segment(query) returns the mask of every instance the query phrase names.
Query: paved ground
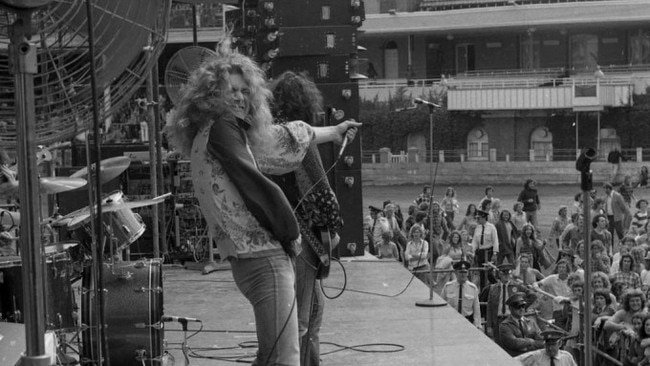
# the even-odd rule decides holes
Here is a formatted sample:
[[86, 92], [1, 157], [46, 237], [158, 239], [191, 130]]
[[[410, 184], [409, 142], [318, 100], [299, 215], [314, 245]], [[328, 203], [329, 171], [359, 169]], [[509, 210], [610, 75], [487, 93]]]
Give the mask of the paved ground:
[[[399, 263], [382, 261], [371, 258], [346, 258], [341, 267], [334, 266], [328, 279], [324, 281], [325, 293], [331, 297], [337, 295], [345, 284], [346, 289], [339, 298], [326, 300], [326, 310], [321, 333], [323, 365], [347, 366], [351, 365], [364, 366], [427, 365], [444, 366], [455, 365], [506, 366], [519, 364], [480, 331], [475, 328], [435, 294], [432, 299], [442, 307], [420, 307], [415, 304], [429, 301], [429, 289], [416, 279], [411, 282], [412, 275]], [[192, 365], [228, 365], [235, 361], [250, 362], [255, 351], [254, 319], [251, 307], [237, 289], [228, 270], [214, 272], [208, 275], [177, 268], [165, 268], [164, 273], [165, 314], [200, 318], [203, 322], [203, 329], [188, 340], [193, 356], [190, 360]], [[178, 366], [184, 364], [180, 347], [182, 336], [179, 323], [166, 323], [165, 337]], [[190, 335], [199, 329], [197, 323], [190, 323]], [[467, 344], [472, 345], [469, 353]]]

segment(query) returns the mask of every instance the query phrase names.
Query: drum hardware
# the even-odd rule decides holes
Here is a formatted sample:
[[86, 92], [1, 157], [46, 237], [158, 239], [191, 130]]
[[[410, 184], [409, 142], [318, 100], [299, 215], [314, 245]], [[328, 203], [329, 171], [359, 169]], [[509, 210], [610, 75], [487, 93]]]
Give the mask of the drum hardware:
[[151, 292], [156, 293], [162, 293], [163, 291], [162, 287], [150, 288], [141, 287], [139, 288], [134, 289], [134, 292], [139, 293]]
[[[121, 280], [129, 280], [133, 277], [133, 273], [129, 271], [127, 271], [117, 274], [117, 277]], [[116, 274], [115, 272], [114, 274]]]
[[157, 330], [161, 330], [164, 329], [164, 326], [162, 322], [157, 322], [153, 324], [137, 323], [134, 324], [134, 327], [139, 329], [148, 328], [152, 328]]
[[[151, 358], [144, 357], [146, 356], [146, 350], [144, 349], [139, 349], [134, 351], [136, 354], [135, 359], [143, 364], [147, 361], [151, 361], [153, 363], [157, 365], [161, 365], [163, 361], [163, 356], [158, 356]], [[167, 353], [166, 350], [165, 353]]]

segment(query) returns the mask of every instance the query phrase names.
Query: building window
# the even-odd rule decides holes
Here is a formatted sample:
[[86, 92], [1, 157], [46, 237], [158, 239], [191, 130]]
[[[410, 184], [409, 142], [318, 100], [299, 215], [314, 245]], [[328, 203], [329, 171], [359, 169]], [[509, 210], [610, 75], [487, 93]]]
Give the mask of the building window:
[[481, 128], [475, 128], [469, 132], [467, 140], [468, 160], [488, 160], [489, 156], [488, 141], [488, 136], [486, 132]]
[[540, 67], [540, 41], [534, 39], [532, 33], [527, 36], [522, 38], [520, 48], [521, 52], [522, 68], [526, 70], [532, 70], [536, 69]]
[[578, 71], [588, 71], [593, 72], [597, 65], [598, 53], [598, 38], [596, 35], [586, 34], [579, 34], [571, 36], [570, 46], [571, 48], [571, 64], [574, 69]]
[[399, 76], [398, 72], [399, 68], [398, 55], [398, 50], [396, 42], [390, 41], [385, 44], [384, 50], [384, 72], [385, 78], [390, 79], [397, 79]]
[[631, 50], [631, 64], [646, 64], [650, 63], [650, 35], [645, 32], [639, 31], [638, 33], [631, 36], [630, 48]]
[[456, 69], [457, 73], [462, 73], [475, 70], [475, 48], [473, 44], [460, 44], [456, 46]]
[[549, 160], [552, 160], [553, 152], [553, 140], [552, 133], [545, 127], [538, 127], [531, 133], [530, 142], [531, 149], [534, 150], [534, 161], [543, 161], [547, 160], [547, 155]]

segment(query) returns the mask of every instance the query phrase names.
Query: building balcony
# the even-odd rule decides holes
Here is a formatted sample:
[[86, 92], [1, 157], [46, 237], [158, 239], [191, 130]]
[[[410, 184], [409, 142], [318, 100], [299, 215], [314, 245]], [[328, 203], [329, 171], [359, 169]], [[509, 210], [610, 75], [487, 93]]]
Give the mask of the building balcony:
[[459, 78], [448, 82], [448, 110], [527, 110], [550, 109], [571, 109], [575, 111], [591, 111], [601, 110], [607, 107], [621, 107], [630, 105], [635, 83], [628, 77], [617, 77], [597, 78], [593, 77], [516, 79], [499, 78], [495, 79]]
[[361, 82], [359, 86], [360, 97], [365, 100], [374, 100], [387, 101], [399, 87], [405, 88], [412, 98], [447, 93], [448, 110], [462, 111], [483, 110], [528, 110], [551, 109], [569, 109], [575, 111], [595, 111], [610, 107], [623, 107], [632, 104], [632, 94], [645, 94], [650, 82], [650, 65], [602, 67], [603, 74], [596, 76], [593, 71], [580, 73], [573, 70], [569, 72], [562, 69], [552, 69], [532, 71], [517, 70], [487, 71], [464, 73], [445, 79], [416, 79], [372, 80]]

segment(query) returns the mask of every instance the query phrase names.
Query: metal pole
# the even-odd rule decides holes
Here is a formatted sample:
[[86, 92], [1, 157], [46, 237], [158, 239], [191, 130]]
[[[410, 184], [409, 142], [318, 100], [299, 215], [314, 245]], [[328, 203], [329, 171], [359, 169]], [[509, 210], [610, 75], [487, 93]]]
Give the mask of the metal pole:
[[592, 177], [592, 172], [590, 168], [591, 161], [597, 158], [598, 153], [591, 148], [585, 150], [579, 157], [576, 163], [576, 167], [581, 173], [581, 188], [583, 196], [583, 216], [584, 234], [583, 238], [584, 252], [584, 297], [584, 341], [584, 366], [593, 366], [593, 357], [592, 350], [593, 346], [592, 333], [592, 312], [591, 314], [592, 295], [591, 281], [592, 275], [592, 263], [590, 243], [591, 221], [590, 215], [591, 199], [590, 192], [593, 188]]
[[[151, 193], [152, 197], [158, 197], [157, 163], [157, 133], [155, 111], [152, 105], [158, 102], [153, 100], [153, 73], [148, 74], [146, 85], [148, 105], [149, 121], [148, 127], [149, 131], [149, 166]], [[158, 206], [151, 209], [152, 217], [152, 229], [153, 239], [152, 237], [153, 254], [154, 258], [160, 258], [159, 237], [159, 223]], [[148, 51], [147, 57], [152, 57], [151, 51]]]
[[197, 46], [198, 45], [198, 41], [197, 20], [197, 6], [196, 4], [192, 4], [192, 15], [193, 25], [192, 29], [193, 39], [193, 46]]
[[[160, 116], [161, 106], [159, 103], [160, 98], [159, 91], [159, 74], [158, 63], [155, 62], [151, 73], [152, 75], [152, 82], [153, 100], [157, 102], [153, 104], [154, 124], [156, 147], [156, 151], [157, 165], [156, 174], [158, 178], [158, 192], [163, 192], [165, 188], [164, 179], [164, 174], [162, 156], [162, 147], [163, 135], [161, 125], [161, 114]], [[161, 250], [162, 254], [168, 254], [168, 247], [164, 224], [163, 225], [161, 235], [159, 235], [159, 239], [160, 243], [159, 247]], [[165, 223], [166, 222], [165, 205], [158, 205], [159, 217], [160, 222]]]
[[579, 127], [579, 112], [576, 112], [575, 115], [575, 138], [576, 150], [576, 154], [579, 155], [580, 154], [579, 143], [579, 133], [578, 135]]
[[[95, 175], [95, 201], [96, 206], [95, 227], [93, 242], [96, 243], [93, 258], [94, 290], [95, 301], [94, 306], [97, 316], [93, 318], [97, 327], [97, 361], [101, 364], [105, 362], [106, 365], [110, 365], [110, 360], [106, 335], [103, 278], [103, 263], [104, 239], [102, 216], [102, 198], [101, 179], [99, 179], [99, 173]], [[93, 6], [91, 0], [86, 0], [89, 51], [90, 65], [93, 120], [94, 145], [95, 151], [95, 167], [97, 172], [101, 172], [101, 137], [97, 87], [95, 62], [94, 23], [92, 13]], [[92, 176], [89, 169], [88, 177]]]
[[18, 18], [10, 27], [10, 53], [11, 71], [14, 75], [16, 120], [18, 137], [18, 160], [21, 164], [18, 175], [21, 209], [20, 242], [22, 265], [23, 288], [26, 340], [26, 355], [22, 357], [22, 364], [28, 366], [49, 366], [49, 358], [45, 353], [45, 314], [44, 277], [44, 264], [41, 257], [41, 236], [39, 219], [40, 205], [39, 183], [36, 162], [36, 122], [33, 78], [37, 71], [37, 61], [36, 48], [28, 42], [31, 32], [31, 11], [18, 11]]
[[[431, 194], [429, 200], [429, 251], [433, 259], [433, 234], [431, 217], [432, 211], [434, 181], [433, 168], [433, 110], [434, 106], [428, 105], [429, 109], [430, 141], [429, 147], [430, 153], [430, 162], [429, 181], [431, 190]], [[429, 298], [425, 300], [416, 301], [416, 306], [433, 307], [443, 306], [447, 304], [446, 301], [439, 299], [434, 299], [433, 294], [433, 282], [429, 283]], [[430, 275], [429, 281], [434, 281], [433, 280], [433, 267], [434, 263], [430, 263], [429, 275]]]
[[[429, 176], [429, 181], [431, 192], [429, 199], [429, 235], [430, 255], [433, 260], [433, 223], [431, 219], [432, 215], [433, 191], [434, 187], [433, 180], [433, 108], [429, 106], [429, 136], [430, 140], [429, 149], [430, 153]], [[429, 299], [432, 300], [433, 298], [433, 282], [428, 288], [430, 288]], [[432, 259], [432, 263], [430, 263], [430, 271], [432, 271], [434, 264]], [[433, 281], [433, 273], [434, 272], [430, 272], [430, 281]]]
[[591, 201], [590, 194], [587, 190], [583, 190], [583, 195], [584, 237], [585, 266], [584, 270], [585, 276], [584, 286], [585, 290], [584, 301], [584, 316], [585, 342], [585, 366], [592, 366], [593, 357], [592, 350], [593, 345], [592, 340], [592, 312], [588, 310], [592, 308], [592, 297], [593, 295], [591, 286], [592, 270], [592, 264], [590, 242], [591, 223], [590, 214]]
[[600, 154], [601, 133], [601, 115], [600, 111], [597, 111], [597, 139], [596, 148], [599, 154]]

